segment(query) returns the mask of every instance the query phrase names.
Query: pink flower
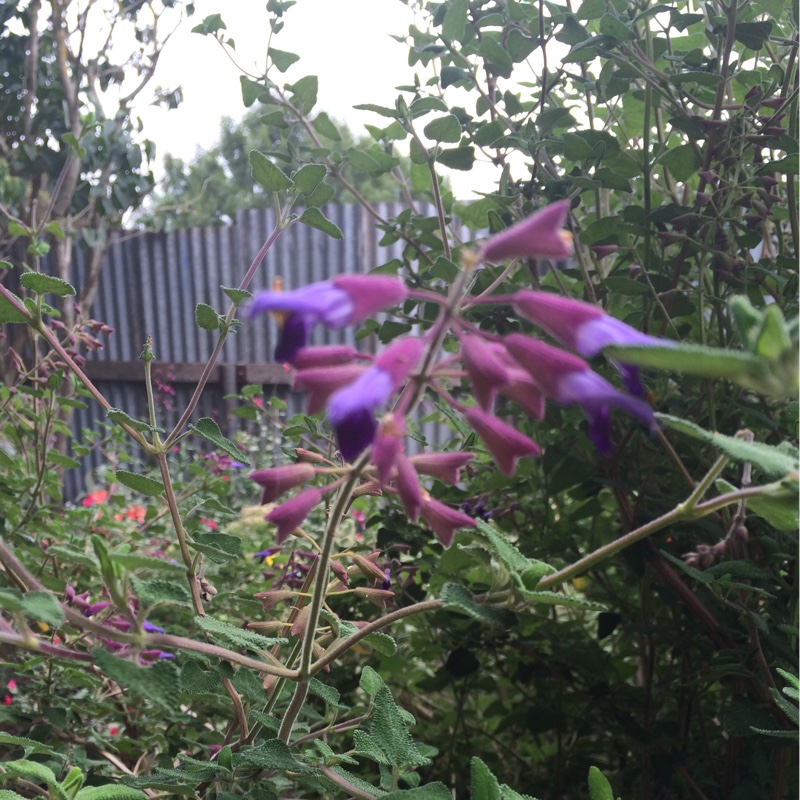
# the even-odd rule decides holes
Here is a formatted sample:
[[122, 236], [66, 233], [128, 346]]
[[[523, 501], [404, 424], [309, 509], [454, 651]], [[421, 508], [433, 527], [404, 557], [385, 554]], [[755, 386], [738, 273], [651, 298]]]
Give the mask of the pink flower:
[[488, 411], [492, 408], [497, 390], [505, 384], [509, 378], [508, 370], [503, 362], [498, 358], [494, 347], [478, 336], [466, 335], [461, 338], [461, 354], [462, 362], [471, 380], [474, 395], [481, 408]]
[[315, 488], [307, 488], [302, 491], [287, 501], [277, 506], [265, 516], [265, 520], [276, 525], [277, 529], [276, 542], [280, 544], [301, 525], [311, 511], [322, 499], [322, 492]]
[[355, 360], [359, 354], [350, 346], [326, 346], [324, 347], [306, 347], [300, 350], [293, 362], [293, 366], [297, 369], [307, 369], [348, 364]]
[[349, 385], [367, 370], [367, 365], [353, 363], [335, 366], [315, 367], [301, 370], [295, 373], [292, 383], [292, 389], [296, 391], [304, 391], [308, 393], [307, 400], [307, 414], [315, 414], [322, 410], [331, 396], [340, 389]]
[[417, 473], [429, 475], [446, 484], [455, 485], [460, 481], [460, 471], [468, 462], [474, 458], [474, 454], [470, 452], [452, 452], [448, 453], [435, 453], [415, 455], [409, 459]]
[[519, 458], [525, 456], [538, 456], [541, 452], [540, 447], [533, 441], [496, 417], [477, 408], [470, 408], [464, 413], [468, 423], [484, 442], [501, 472], [506, 475], [513, 475]]
[[411, 522], [416, 522], [418, 518], [423, 499], [423, 495], [416, 472], [410, 460], [405, 455], [401, 454], [396, 458], [396, 487], [402, 503]]
[[570, 204], [570, 200], [562, 200], [545, 207], [507, 229], [489, 238], [483, 247], [482, 258], [496, 263], [510, 258], [526, 257], [566, 258], [572, 254], [571, 235], [563, 230]]
[[272, 502], [291, 489], [313, 480], [316, 474], [313, 466], [308, 463], [300, 463], [290, 465], [255, 471], [248, 476], [263, 489], [261, 500], [262, 505]]
[[468, 516], [445, 505], [427, 496], [422, 503], [421, 515], [427, 524], [433, 531], [442, 545], [448, 547], [452, 542], [455, 531], [461, 528], [475, 526], [475, 521]]
[[388, 482], [396, 460], [402, 449], [405, 432], [405, 424], [403, 419], [392, 414], [386, 414], [381, 422], [373, 445], [372, 462], [377, 469], [380, 482], [384, 485]]
[[85, 507], [91, 507], [95, 505], [102, 505], [107, 499], [110, 493], [106, 490], [95, 490], [87, 495], [82, 501], [82, 505]]

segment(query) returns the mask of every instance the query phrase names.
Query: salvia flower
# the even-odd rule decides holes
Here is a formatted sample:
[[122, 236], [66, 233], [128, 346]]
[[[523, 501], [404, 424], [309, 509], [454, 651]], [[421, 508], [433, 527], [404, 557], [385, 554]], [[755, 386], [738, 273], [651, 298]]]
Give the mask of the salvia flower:
[[448, 547], [452, 542], [455, 531], [462, 528], [475, 526], [475, 521], [467, 515], [429, 497], [424, 497], [420, 513], [427, 525], [431, 528], [442, 545]]
[[480, 437], [495, 460], [500, 471], [504, 474], [509, 476], [514, 474], [518, 459], [525, 456], [537, 456], [541, 454], [541, 449], [535, 442], [498, 418], [478, 408], [473, 407], [465, 410], [465, 417], [468, 423]]
[[540, 387], [546, 396], [563, 405], [579, 404], [587, 417], [590, 427], [590, 437], [599, 451], [605, 455], [610, 453], [610, 426], [609, 409], [613, 407], [621, 409], [640, 420], [652, 430], [655, 426], [653, 412], [649, 405], [643, 401], [619, 391], [599, 375], [593, 372], [585, 361], [578, 357], [521, 334], [513, 334], [505, 338], [507, 349], [522, 367], [527, 370]]
[[571, 235], [563, 229], [570, 206], [570, 200], [562, 200], [545, 207], [507, 229], [489, 238], [485, 244], [481, 254], [484, 259], [496, 263], [510, 258], [527, 257], [566, 258], [572, 254], [572, 244]]
[[478, 336], [472, 335], [461, 336], [461, 356], [462, 362], [470, 378], [475, 398], [483, 410], [491, 410], [497, 390], [510, 380], [508, 370], [504, 364], [497, 356], [491, 344]]
[[263, 291], [256, 294], [250, 304], [247, 313], [251, 317], [264, 312], [272, 312], [283, 315], [281, 337], [275, 352], [275, 360], [292, 363], [299, 351], [305, 347], [311, 330], [319, 322], [331, 328], [340, 328], [360, 322], [380, 310], [397, 304], [407, 296], [406, 286], [398, 279], [384, 276], [342, 275], [331, 280], [319, 282], [291, 291]]
[[396, 458], [396, 487], [407, 515], [411, 522], [416, 523], [423, 503], [423, 492], [418, 480], [417, 473], [412, 463], [403, 453]]
[[293, 366], [298, 369], [305, 369], [346, 364], [353, 362], [359, 355], [353, 348], [345, 345], [340, 346], [312, 347], [306, 347], [299, 351], [293, 362]]
[[303, 391], [307, 393], [307, 411], [309, 415], [317, 413], [322, 410], [333, 393], [350, 384], [366, 371], [367, 367], [361, 364], [351, 363], [339, 365], [316, 367], [299, 370], [294, 374], [292, 382], [292, 389], [296, 391]]
[[373, 442], [378, 426], [374, 415], [377, 408], [385, 404], [403, 383], [415, 366], [422, 353], [424, 343], [418, 338], [406, 338], [398, 341], [386, 348], [375, 360], [373, 364], [352, 383], [334, 393], [328, 403], [328, 418], [335, 429], [340, 450], [346, 461], [353, 461]]
[[387, 414], [381, 421], [373, 446], [372, 461], [377, 470], [380, 482], [384, 485], [388, 482], [396, 460], [403, 448], [403, 439], [405, 435], [405, 423], [402, 417], [392, 414]]
[[[513, 305], [518, 312], [533, 322], [563, 344], [585, 357], [592, 357], [610, 345], [670, 346], [672, 342], [645, 334], [606, 313], [599, 307], [580, 301], [541, 291], [520, 291], [515, 296]], [[621, 373], [630, 392], [640, 397], [644, 394], [638, 375], [638, 369], [632, 366], [614, 362]]]
[[275, 507], [265, 516], [265, 520], [276, 525], [277, 529], [276, 542], [280, 544], [301, 525], [311, 511], [322, 500], [322, 492], [315, 488], [306, 488], [287, 501]]
[[410, 461], [417, 473], [431, 476], [445, 484], [456, 485], [460, 479], [460, 471], [468, 462], [474, 458], [474, 452], [446, 452], [415, 455], [411, 457]]
[[289, 465], [260, 470], [251, 473], [249, 478], [263, 488], [261, 500], [262, 505], [273, 502], [286, 492], [291, 489], [311, 481], [315, 476], [315, 469], [310, 463], [299, 463]]

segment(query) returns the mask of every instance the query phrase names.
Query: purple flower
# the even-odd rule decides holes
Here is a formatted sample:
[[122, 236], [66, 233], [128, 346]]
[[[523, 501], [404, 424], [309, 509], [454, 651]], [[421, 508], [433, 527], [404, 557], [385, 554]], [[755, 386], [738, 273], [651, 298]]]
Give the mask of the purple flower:
[[514, 474], [518, 459], [525, 456], [537, 456], [541, 454], [541, 449], [535, 442], [494, 416], [478, 408], [473, 407], [466, 410], [465, 415], [467, 422], [480, 437], [486, 445], [501, 472], [509, 476]]
[[142, 627], [145, 632], [152, 633], [159, 633], [164, 634], [166, 630], [153, 624], [146, 620], [142, 623]]
[[348, 364], [354, 361], [359, 355], [357, 351], [346, 345], [341, 346], [307, 347], [298, 353], [293, 363], [297, 369], [306, 369]]
[[352, 363], [339, 365], [316, 367], [300, 370], [293, 375], [292, 390], [307, 392], [307, 411], [309, 415], [317, 413], [324, 408], [330, 396], [338, 390], [351, 383], [368, 369], [365, 365]]
[[415, 337], [400, 340], [386, 348], [375, 360], [373, 364], [349, 385], [337, 391], [330, 397], [327, 409], [329, 421], [335, 428], [340, 449], [345, 460], [353, 461], [373, 442], [378, 426], [374, 414], [377, 408], [385, 404], [403, 383], [416, 364], [422, 354], [423, 342]]
[[563, 405], [580, 404], [589, 422], [591, 439], [600, 452], [606, 456], [611, 452], [609, 408], [614, 407], [619, 408], [642, 421], [652, 430], [655, 426], [653, 410], [643, 401], [620, 392], [604, 379], [592, 371], [583, 359], [521, 334], [512, 334], [505, 339], [508, 351], [522, 367], [526, 369], [545, 395]]
[[421, 515], [427, 524], [434, 532], [443, 546], [448, 547], [452, 542], [455, 531], [461, 528], [475, 526], [475, 522], [470, 517], [443, 504], [427, 496], [422, 503]]
[[388, 482], [396, 461], [403, 448], [403, 439], [405, 435], [405, 424], [403, 418], [392, 414], [387, 414], [381, 421], [373, 446], [372, 461], [377, 470], [380, 482], [384, 485]]
[[395, 278], [379, 276], [351, 275], [342, 275], [331, 280], [314, 283], [300, 289], [289, 291], [263, 291], [256, 294], [251, 302], [247, 312], [249, 318], [264, 312], [272, 312], [282, 315], [283, 321], [280, 339], [275, 354], [275, 361], [291, 363], [306, 344], [311, 330], [316, 324], [321, 323], [332, 328], [340, 328], [360, 322], [381, 309], [395, 305], [406, 297], [407, 291], [403, 283]]
[[322, 492], [315, 488], [307, 488], [285, 502], [277, 506], [265, 516], [265, 520], [276, 525], [278, 529], [276, 538], [277, 544], [282, 544], [288, 536], [296, 530], [306, 518], [310, 512], [322, 499]]
[[502, 360], [498, 359], [494, 347], [480, 337], [472, 335], [466, 335], [461, 338], [461, 356], [462, 362], [471, 380], [475, 398], [483, 410], [491, 410], [497, 389], [509, 381], [509, 372]]
[[569, 348], [586, 357], [592, 357], [610, 345], [670, 346], [672, 342], [647, 335], [607, 314], [600, 308], [584, 302], [541, 291], [520, 291], [515, 295], [513, 303], [516, 310]]
[[263, 564], [266, 559], [272, 556], [281, 551], [282, 547], [273, 547], [262, 550], [252, 555], [253, 559], [258, 559]]
[[418, 480], [417, 473], [411, 462], [403, 453], [396, 458], [396, 487], [402, 503], [410, 521], [416, 524], [423, 502], [423, 493]]
[[521, 257], [567, 258], [572, 252], [571, 234], [563, 229], [570, 206], [570, 200], [562, 200], [545, 207], [518, 223], [488, 239], [482, 250], [482, 258], [496, 263], [510, 258]]
[[306, 463], [299, 463], [290, 465], [255, 471], [248, 477], [263, 488], [261, 500], [262, 505], [275, 501], [288, 490], [312, 481], [316, 474], [313, 465]]
[[460, 478], [460, 471], [468, 462], [474, 458], [474, 454], [470, 452], [451, 452], [447, 453], [435, 453], [414, 455], [409, 459], [417, 473], [429, 475], [446, 484], [454, 485], [458, 483]]

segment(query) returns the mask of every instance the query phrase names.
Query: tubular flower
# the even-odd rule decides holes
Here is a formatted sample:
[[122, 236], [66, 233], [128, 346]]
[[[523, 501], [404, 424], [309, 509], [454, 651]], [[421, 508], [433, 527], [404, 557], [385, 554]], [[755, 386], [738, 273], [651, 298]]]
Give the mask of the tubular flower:
[[481, 438], [496, 461], [497, 465], [502, 473], [509, 476], [514, 474], [518, 459], [525, 456], [537, 456], [541, 454], [541, 448], [530, 439], [499, 419], [477, 408], [470, 408], [465, 411], [465, 416], [468, 423]]
[[405, 455], [401, 454], [396, 458], [396, 487], [405, 510], [411, 522], [416, 523], [423, 503], [423, 492], [418, 480], [417, 474], [411, 462]]
[[[516, 310], [569, 348], [586, 357], [595, 356], [608, 345], [671, 346], [669, 341], [650, 336], [605, 313], [602, 309], [584, 302], [540, 291], [520, 291], [515, 296], [513, 304]], [[614, 362], [624, 378], [629, 391], [638, 396], [642, 396], [643, 392], [638, 376], [638, 371], [635, 367]]]
[[460, 478], [460, 471], [468, 462], [474, 458], [474, 454], [470, 452], [452, 452], [448, 453], [435, 453], [415, 455], [409, 459], [417, 473], [431, 476], [444, 483], [454, 485], [458, 483]]
[[489, 410], [493, 407], [496, 391], [509, 381], [509, 373], [504, 363], [497, 357], [493, 346], [479, 337], [472, 335], [466, 335], [461, 338], [461, 354], [462, 362], [471, 380], [475, 398], [483, 410]]
[[443, 546], [448, 547], [452, 542], [455, 531], [462, 528], [475, 526], [475, 521], [464, 513], [457, 511], [429, 497], [424, 497], [421, 509], [421, 515], [425, 522], [434, 532], [437, 538]]
[[351, 363], [359, 356], [358, 352], [348, 346], [340, 346], [307, 347], [299, 351], [293, 362], [293, 366], [298, 369], [307, 369], [321, 367], [327, 367]]
[[262, 505], [273, 502], [288, 490], [304, 484], [313, 479], [315, 475], [314, 467], [308, 463], [300, 463], [256, 471], [250, 474], [249, 478], [263, 488], [261, 500]]
[[310, 512], [322, 499], [322, 492], [315, 488], [307, 488], [285, 502], [274, 508], [265, 516], [265, 520], [276, 525], [277, 529], [276, 542], [280, 544], [301, 525]]
[[375, 360], [373, 364], [349, 385], [333, 393], [328, 403], [328, 417], [336, 432], [340, 450], [346, 461], [352, 461], [373, 442], [377, 429], [377, 423], [374, 416], [375, 410], [386, 403], [402, 384], [413, 369], [422, 354], [423, 342], [416, 338], [402, 339], [386, 348]]
[[572, 242], [570, 233], [563, 230], [570, 204], [570, 200], [562, 200], [545, 207], [505, 230], [489, 238], [482, 249], [481, 255], [483, 259], [497, 263], [510, 258], [527, 257], [566, 258], [572, 254]]
[[606, 456], [611, 452], [609, 411], [611, 407], [619, 408], [640, 420], [652, 430], [656, 426], [652, 409], [643, 401], [620, 392], [604, 379], [592, 371], [582, 359], [539, 341], [520, 334], [512, 334], [505, 339], [508, 351], [523, 368], [527, 370], [546, 396], [563, 405], [580, 404], [589, 422], [591, 439], [600, 452]]
[[249, 318], [264, 312], [274, 312], [283, 316], [281, 335], [275, 354], [276, 361], [286, 361], [292, 363], [301, 349], [305, 347], [311, 330], [316, 324], [321, 323], [332, 328], [340, 328], [360, 322], [381, 309], [395, 305], [406, 297], [407, 291], [404, 285], [399, 279], [381, 276], [343, 275], [330, 280], [314, 283], [300, 289], [289, 291], [264, 291], [257, 293], [251, 302], [247, 311]]
[[364, 365], [352, 363], [334, 366], [316, 367], [300, 370], [295, 373], [292, 380], [292, 389], [296, 391], [307, 391], [307, 413], [311, 415], [317, 413], [322, 410], [333, 393], [351, 383], [368, 369]]
[[377, 470], [379, 479], [382, 484], [386, 484], [389, 479], [397, 458], [402, 451], [405, 432], [405, 423], [403, 419], [392, 414], [387, 414], [381, 421], [373, 447], [372, 462]]

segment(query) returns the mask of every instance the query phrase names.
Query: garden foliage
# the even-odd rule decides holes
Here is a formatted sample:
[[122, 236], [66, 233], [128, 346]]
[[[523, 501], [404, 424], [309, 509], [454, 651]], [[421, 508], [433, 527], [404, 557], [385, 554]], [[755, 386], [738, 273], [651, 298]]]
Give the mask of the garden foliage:
[[[218, 339], [209, 373], [226, 337], [272, 313], [283, 327], [276, 355], [308, 398], [308, 415], [287, 419], [282, 403], [253, 385], [237, 399], [248, 430], [229, 441], [214, 420], [193, 415], [204, 381], [172, 430], [163, 429], [150, 379], [158, 343], [142, 343], [151, 413], [143, 420], [111, 405], [81, 370], [81, 349], [101, 347], [106, 323], [58, 316], [76, 291], [66, 278], [43, 273], [39, 258], [58, 231], [47, 217], [25, 227], [6, 214], [8, 286], [0, 286], [0, 319], [21, 345], [4, 349], [8, 380], [0, 390], [0, 677], [0, 798], [347, 797], [411, 800], [549, 798], [779, 798], [797, 796], [797, 8], [776, 0], [688, 3], [445, 0], [418, 3], [418, 23], [403, 35], [416, 76], [391, 106], [364, 105], [376, 114], [369, 146], [341, 150], [334, 112], [316, 108], [318, 77], [282, 78], [298, 56], [272, 47], [264, 77], [241, 76], [243, 99], [294, 145], [291, 170], [271, 151], [248, 154], [252, 178], [274, 201], [278, 223], [222, 312], [201, 303], [196, 323]], [[340, 190], [363, 200], [350, 176], [399, 174], [408, 151], [406, 182], [436, 209], [430, 217], [413, 202], [394, 220], [375, 216], [387, 243], [403, 242], [402, 256], [365, 276], [340, 276], [292, 290], [247, 291], [267, 251], [286, 228], [301, 223], [340, 239], [323, 206]], [[449, 170], [470, 170], [477, 160], [494, 164], [497, 183], [477, 201], [458, 203], [442, 180]], [[60, 478], [95, 447], [108, 457], [84, 498], [63, 503]], [[307, 346], [315, 326], [357, 326], [364, 349]], [[100, 402], [109, 421], [68, 443], [70, 408]], [[451, 431], [450, 441], [434, 449], [407, 416], [419, 404]], [[269, 0], [274, 45], [304, 4]], [[222, 14], [214, 14], [195, 29], [231, 48]]]

